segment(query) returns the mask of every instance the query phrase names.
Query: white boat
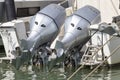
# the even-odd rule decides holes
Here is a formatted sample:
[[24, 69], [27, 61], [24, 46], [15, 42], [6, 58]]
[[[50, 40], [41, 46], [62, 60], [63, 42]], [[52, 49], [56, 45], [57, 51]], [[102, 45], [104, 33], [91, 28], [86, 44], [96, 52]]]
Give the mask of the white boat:
[[[107, 27], [109, 26], [109, 28], [112, 27], [116, 28], [119, 32], [119, 27], [114, 23], [109, 24], [105, 23], [102, 23], [102, 24], [98, 26], [99, 25], [92, 25], [90, 28], [90, 34], [93, 35], [90, 40], [85, 46], [88, 51], [86, 52], [84, 48], [84, 50], [85, 52], [81, 60], [81, 64], [87, 65], [91, 66], [100, 64], [104, 61], [105, 64], [107, 64], [111, 65], [120, 63], [120, 58], [119, 60], [120, 54], [119, 55], [120, 50], [120, 41], [119, 43], [120, 39], [119, 34], [115, 33], [114, 33], [115, 32], [109, 29], [110, 34], [105, 33], [101, 32], [100, 32], [98, 27], [100, 26], [104, 27], [108, 26]], [[109, 35], [111, 34], [113, 33], [115, 34], [113, 35]]]
[[[107, 62], [110, 66], [111, 64], [117, 64], [117, 63], [120, 63], [120, 59], [119, 58], [120, 57], [120, 54], [119, 53], [120, 53], [120, 49], [117, 50], [117, 51], [113, 52], [114, 50], [115, 49], [120, 46], [120, 41], [119, 41], [120, 40], [120, 37], [117, 37], [115, 36], [111, 39], [111, 38], [113, 35], [109, 35], [105, 33], [98, 32], [91, 38], [91, 43], [90, 43], [90, 46], [87, 44], [87, 47], [90, 47], [91, 46], [94, 47], [94, 49], [96, 49], [96, 47], [99, 47], [100, 48], [106, 42], [108, 41], [108, 43], [101, 50], [99, 50], [99, 52], [97, 52], [98, 54], [95, 56], [92, 59], [94, 58], [94, 61], [93, 60], [91, 60], [91, 63], [88, 63], [86, 62], [86, 65], [96, 65], [96, 64], [100, 64], [103, 60], [102, 59], [104, 59], [110, 56], [110, 58], [107, 59]], [[92, 34], [95, 32], [95, 30], [98, 30], [99, 24], [101, 24], [101, 23], [106, 23], [108, 26], [112, 26], [113, 27], [113, 26], [116, 26], [116, 28], [118, 28], [119, 31], [119, 26], [120, 26], [119, 24], [119, 21], [117, 22], [117, 25], [114, 22], [112, 22], [113, 21], [113, 17], [115, 17], [120, 15], [119, 3], [120, 3], [119, 0], [106, 0], [104, 1], [104, 0], [97, 0], [96, 2], [95, 0], [79, 0], [79, 1], [77, 1], [77, 7], [81, 7], [85, 5], [90, 5], [93, 6], [100, 10], [101, 13], [101, 23], [97, 24], [97, 25], [93, 25], [90, 27]], [[96, 61], [95, 58], [96, 56], [100, 56], [96, 58]], [[110, 25], [109, 23], [111, 23]], [[108, 41], [110, 39], [110, 41]], [[112, 53], [114, 54], [112, 55]], [[112, 56], [110, 56], [111, 54]], [[107, 3], [107, 6], [106, 6]], [[98, 58], [98, 61], [97, 61]], [[95, 51], [95, 50], [94, 50]], [[94, 53], [94, 52], [93, 52]], [[87, 56], [88, 57], [88, 56]], [[89, 61], [88, 61], [89, 62]]]

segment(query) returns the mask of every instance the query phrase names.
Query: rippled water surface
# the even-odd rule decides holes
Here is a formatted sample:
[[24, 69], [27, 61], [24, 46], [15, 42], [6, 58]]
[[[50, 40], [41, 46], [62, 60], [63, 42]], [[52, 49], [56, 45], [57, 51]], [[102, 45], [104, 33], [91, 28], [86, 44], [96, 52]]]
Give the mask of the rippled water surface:
[[[69, 67], [68, 68], [64, 68], [61, 66], [54, 67], [51, 71], [48, 71], [47, 68], [41, 69], [38, 67], [34, 67], [30, 66], [26, 67], [27, 66], [21, 67], [21, 69], [20, 70], [16, 70], [13, 65], [8, 62], [2, 62], [4, 63], [0, 63], [0, 80], [67, 80], [73, 72], [75, 72], [76, 69], [73, 69]], [[103, 65], [100, 69], [96, 70], [90, 77], [89, 76], [87, 80], [120, 80], [120, 64], [118, 65], [116, 65], [109, 68], [105, 66], [103, 68]], [[83, 80], [88, 74], [89, 73], [93, 70], [89, 68], [91, 67], [84, 67], [84, 68], [80, 70], [77, 74], [70, 79], [71, 80]]]
[[[32, 66], [27, 67], [23, 67], [19, 70], [17, 70], [10, 64], [6, 62], [4, 62], [0, 64], [0, 80], [67, 80], [67, 78], [76, 70], [74, 69], [69, 68], [65, 69], [64, 69], [60, 67], [56, 67], [52, 70], [50, 72], [45, 69], [42, 69], [42, 70], [38, 68], [33, 67], [35, 68], [30, 67]], [[118, 65], [116, 66], [115, 66], [111, 68], [103, 67], [100, 69], [94, 72], [95, 73], [91, 75], [87, 80], [120, 80], [120, 66]], [[70, 79], [71, 80], [83, 80], [86, 76], [91, 70], [90, 68], [86, 67], [84, 68], [78, 72], [75, 76]]]

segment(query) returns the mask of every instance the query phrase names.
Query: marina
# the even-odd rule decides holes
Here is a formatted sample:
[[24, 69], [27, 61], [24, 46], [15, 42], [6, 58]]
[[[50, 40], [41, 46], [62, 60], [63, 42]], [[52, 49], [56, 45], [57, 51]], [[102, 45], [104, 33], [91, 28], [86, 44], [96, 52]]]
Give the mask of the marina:
[[[119, 43], [120, 37], [120, 10], [119, 8], [120, 4], [119, 0], [114, 1], [112, 0], [108, 0], [104, 1], [100, 0], [97, 1], [93, 0], [65, 0], [67, 1], [61, 0], [44, 0], [46, 1], [38, 0], [34, 1], [30, 0], [22, 1], [16, 0], [11, 2], [8, 0], [4, 0], [0, 2], [1, 9], [0, 7], [0, 15], [1, 19], [0, 28], [0, 41], [1, 39], [0, 46], [2, 51], [0, 55], [1, 71], [2, 77], [1, 75], [1, 80], [5, 80], [9, 77], [13, 80], [21, 80], [21, 78], [17, 78], [16, 74], [17, 75], [22, 75], [18, 73], [23, 73], [29, 77], [22, 78], [22, 80], [30, 79], [35, 80], [93, 80], [119, 80], [119, 76], [120, 76], [119, 72], [120, 56], [119, 51], [120, 53], [120, 41]], [[9, 73], [14, 76], [12, 78], [7, 74]], [[6, 11], [2, 10], [6, 5]], [[108, 6], [104, 6], [107, 2]], [[30, 5], [24, 5], [28, 3]]]

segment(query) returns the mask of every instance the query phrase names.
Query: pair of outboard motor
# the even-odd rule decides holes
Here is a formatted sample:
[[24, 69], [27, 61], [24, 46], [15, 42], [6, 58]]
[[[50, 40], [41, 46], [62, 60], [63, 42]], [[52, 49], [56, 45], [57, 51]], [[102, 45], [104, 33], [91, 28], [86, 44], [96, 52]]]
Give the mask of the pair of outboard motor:
[[[55, 4], [50, 4], [37, 13], [35, 14], [37, 15], [33, 16], [30, 22], [30, 33], [28, 38], [26, 39], [28, 40], [22, 40], [21, 43], [21, 50], [22, 54], [17, 57], [15, 61], [14, 60], [17, 69], [26, 61], [28, 61], [32, 59], [33, 64], [34, 63], [38, 61], [39, 62], [43, 61], [42, 62], [43, 65], [48, 63], [49, 65], [50, 61], [53, 61], [51, 65], [54, 66], [54, 64], [56, 64], [57, 59], [61, 58], [64, 54], [71, 54], [74, 50], [74, 53], [79, 52], [82, 47], [90, 38], [89, 31], [88, 29], [90, 25], [99, 23], [100, 21], [100, 11], [95, 8], [91, 6], [85, 6], [74, 12], [73, 14], [66, 18], [66, 14], [65, 10], [62, 6]], [[61, 27], [64, 23], [64, 34], [62, 39], [57, 41], [54, 49], [50, 49], [50, 47], [52, 43], [60, 32]], [[55, 57], [50, 59], [50, 55], [51, 57], [53, 53], [57, 56]]]

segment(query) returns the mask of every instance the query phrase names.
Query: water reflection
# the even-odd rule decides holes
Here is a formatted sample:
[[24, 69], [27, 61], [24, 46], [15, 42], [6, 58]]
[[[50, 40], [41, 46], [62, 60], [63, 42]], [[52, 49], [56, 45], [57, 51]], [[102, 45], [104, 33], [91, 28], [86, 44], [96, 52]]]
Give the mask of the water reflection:
[[[120, 80], [120, 67], [118, 66], [108, 67], [104, 66], [106, 67], [102, 67], [94, 72], [91, 76], [86, 79], [88, 80]], [[75, 76], [70, 79], [72, 80], [83, 80], [92, 70], [90, 68], [86, 67], [84, 68], [78, 72]], [[75, 71], [70, 72], [72, 71], [67, 71], [68, 73], [67, 77], [68, 77]]]
[[2, 75], [4, 78], [0, 80], [15, 80], [15, 73], [12, 71], [9, 70], [5, 72], [6, 73]]
[[[22, 70], [16, 70], [12, 65], [4, 63], [3, 63], [1, 64], [0, 65], [0, 80], [66, 80], [75, 70], [76, 69], [69, 68], [65, 68], [65, 69], [61, 67], [56, 67], [51, 71], [49, 72], [48, 70], [44, 69], [41, 70], [41, 69], [34, 67], [34, 68], [31, 66], [27, 67], [25, 66], [20, 69]], [[120, 68], [119, 66], [115, 66], [111, 68], [103, 67], [100, 68], [102, 69], [99, 69], [92, 74], [87, 80], [120, 80], [119, 77], [120, 79]], [[71, 80], [80, 80], [84, 79], [87, 75], [88, 73], [92, 71], [90, 68], [86, 67], [84, 68], [77, 73]]]

